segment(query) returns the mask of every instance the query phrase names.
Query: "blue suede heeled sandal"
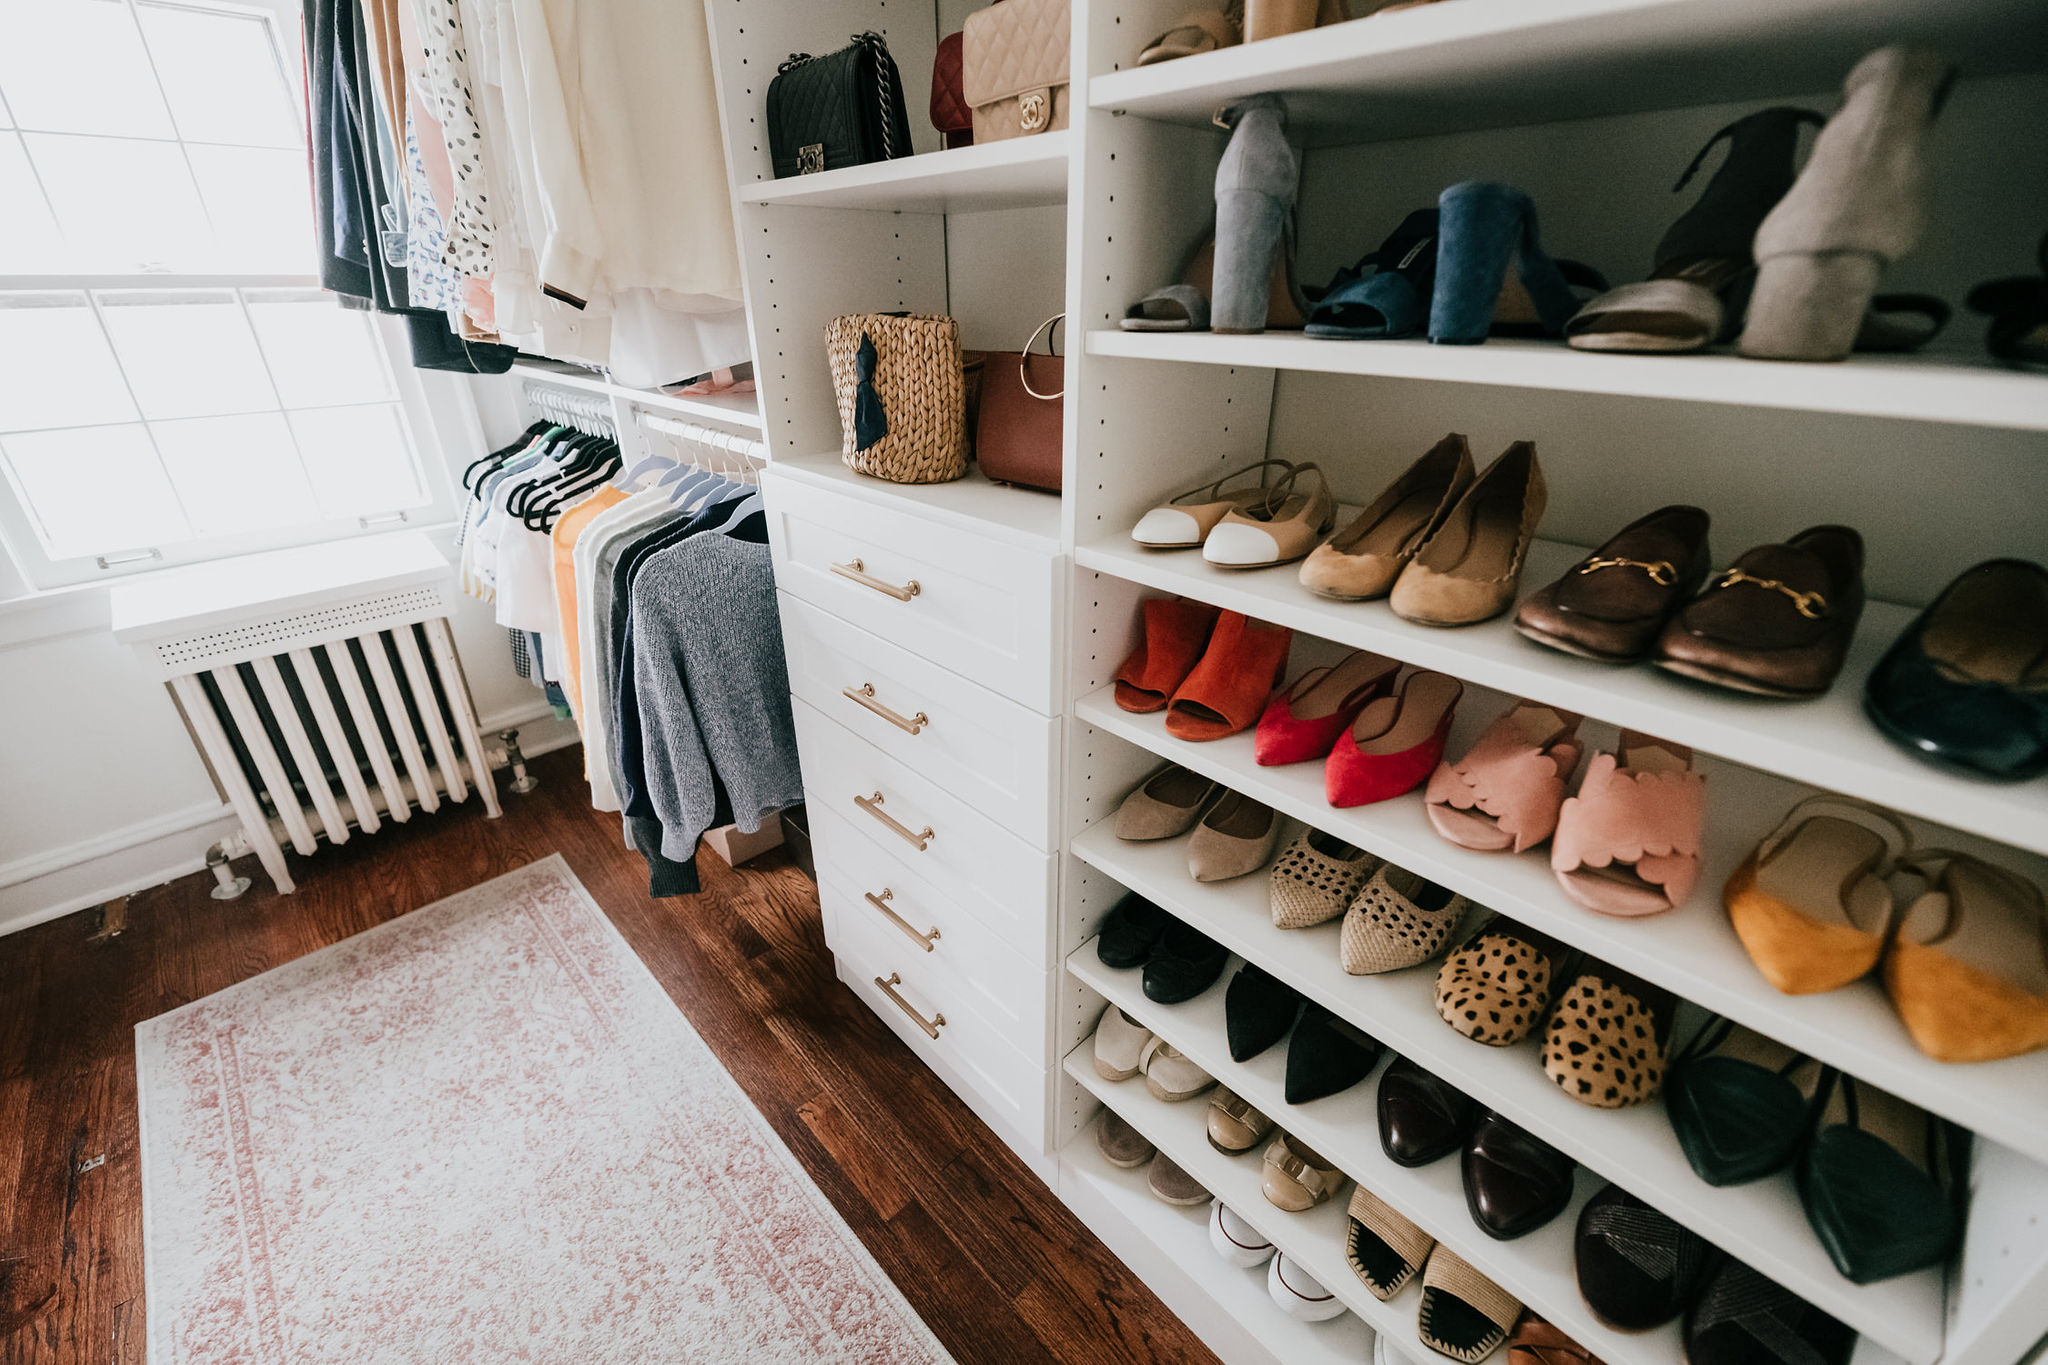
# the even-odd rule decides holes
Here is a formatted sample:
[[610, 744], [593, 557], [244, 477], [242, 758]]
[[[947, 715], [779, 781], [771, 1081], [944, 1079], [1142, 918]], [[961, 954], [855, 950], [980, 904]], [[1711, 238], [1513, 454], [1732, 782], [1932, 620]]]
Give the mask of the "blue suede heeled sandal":
[[1429, 340], [1444, 344], [1478, 344], [1500, 323], [1521, 324], [1517, 329], [1557, 337], [1582, 304], [1573, 291], [1573, 275], [1589, 287], [1607, 288], [1596, 273], [1583, 266], [1555, 261], [1544, 252], [1539, 239], [1533, 202], [1525, 192], [1505, 184], [1470, 181], [1448, 187], [1439, 197], [1440, 232], [1436, 274], [1429, 319]]
[[1420, 331], [1429, 312], [1437, 267], [1439, 210], [1425, 209], [1411, 212], [1375, 251], [1338, 273], [1310, 313], [1305, 331], [1308, 336], [1335, 339], [1388, 339], [1410, 336]]

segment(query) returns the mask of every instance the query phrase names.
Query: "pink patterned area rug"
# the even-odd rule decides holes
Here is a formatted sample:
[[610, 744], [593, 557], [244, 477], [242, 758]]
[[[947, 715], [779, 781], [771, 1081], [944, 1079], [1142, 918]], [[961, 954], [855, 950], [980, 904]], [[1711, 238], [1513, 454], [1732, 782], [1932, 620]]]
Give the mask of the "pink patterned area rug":
[[138, 1026], [149, 1349], [151, 1365], [422, 1362], [946, 1362], [948, 1356], [560, 859], [555, 855]]

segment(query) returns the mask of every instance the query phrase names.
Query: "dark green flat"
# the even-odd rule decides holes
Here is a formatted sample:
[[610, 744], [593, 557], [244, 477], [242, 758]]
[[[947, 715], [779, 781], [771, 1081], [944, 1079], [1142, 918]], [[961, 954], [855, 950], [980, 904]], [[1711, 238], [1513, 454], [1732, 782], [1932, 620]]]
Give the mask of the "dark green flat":
[[1716, 1051], [1731, 1042], [1736, 1025], [1721, 1018], [1697, 1032], [1671, 1066], [1664, 1088], [1667, 1112], [1688, 1161], [1702, 1180], [1717, 1187], [1754, 1181], [1788, 1167], [1810, 1130], [1820, 1097], [1825, 1094], [1833, 1072], [1823, 1067], [1814, 1097], [1809, 1097], [1792, 1076], [1812, 1060], [1795, 1053], [1787, 1064], [1775, 1070], [1756, 1061]]
[[1955, 1248], [1963, 1225], [1959, 1201], [1965, 1186], [1968, 1134], [1934, 1115], [1919, 1114], [1925, 1133], [1925, 1167], [1881, 1136], [1861, 1126], [1856, 1081], [1846, 1076], [1839, 1077], [1847, 1120], [1819, 1129], [1798, 1167], [1798, 1183], [1809, 1222], [1840, 1272], [1854, 1283], [1869, 1284], [1944, 1262]]

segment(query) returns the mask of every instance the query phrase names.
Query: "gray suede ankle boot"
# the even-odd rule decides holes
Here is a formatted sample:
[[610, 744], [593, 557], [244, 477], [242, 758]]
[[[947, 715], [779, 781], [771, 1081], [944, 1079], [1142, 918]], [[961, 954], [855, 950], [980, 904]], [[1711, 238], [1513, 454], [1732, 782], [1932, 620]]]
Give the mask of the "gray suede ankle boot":
[[1282, 286], [1292, 293], [1292, 271], [1274, 269], [1290, 229], [1299, 181], [1299, 161], [1285, 137], [1285, 111], [1280, 96], [1262, 93], [1234, 106], [1224, 116], [1234, 129], [1215, 176], [1216, 238], [1211, 307], [1211, 330], [1228, 333], [1258, 333], [1267, 328], [1272, 281], [1280, 274]]
[[1753, 242], [1759, 269], [1739, 347], [1743, 355], [1768, 359], [1839, 361], [1849, 354], [1884, 268], [1916, 246], [1925, 222], [1925, 139], [1954, 76], [1954, 67], [1939, 53], [1923, 47], [1892, 46], [1869, 53], [1846, 78], [1844, 105], [1819, 134], [1810, 159], [1793, 186], [1764, 219]]

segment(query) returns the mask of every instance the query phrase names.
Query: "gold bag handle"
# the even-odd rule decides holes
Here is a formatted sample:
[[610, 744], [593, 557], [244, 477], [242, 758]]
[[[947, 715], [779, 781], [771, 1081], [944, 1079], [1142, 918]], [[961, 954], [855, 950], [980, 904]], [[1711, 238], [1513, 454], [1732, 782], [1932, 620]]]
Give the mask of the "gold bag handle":
[[1046, 335], [1048, 343], [1048, 355], [1052, 358], [1060, 358], [1053, 348], [1052, 329], [1062, 322], [1065, 315], [1061, 313], [1052, 316], [1038, 326], [1031, 335], [1019, 357], [1020, 381], [1026, 393], [1032, 397], [1044, 401], [1054, 401], [1063, 397], [1064, 386], [1057, 392], [1043, 395], [1031, 387], [1028, 372], [1028, 360], [1031, 355], [1031, 349], [1042, 332]]

